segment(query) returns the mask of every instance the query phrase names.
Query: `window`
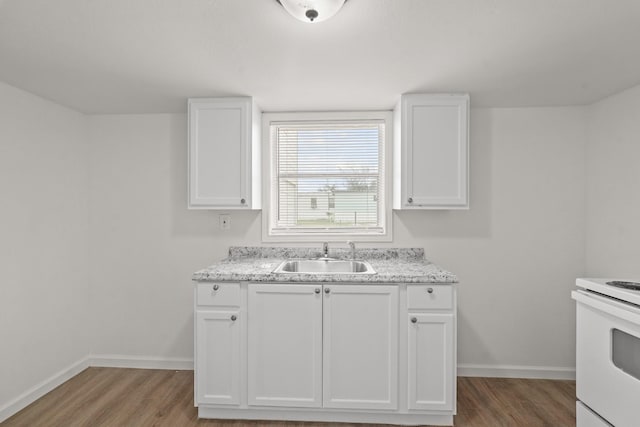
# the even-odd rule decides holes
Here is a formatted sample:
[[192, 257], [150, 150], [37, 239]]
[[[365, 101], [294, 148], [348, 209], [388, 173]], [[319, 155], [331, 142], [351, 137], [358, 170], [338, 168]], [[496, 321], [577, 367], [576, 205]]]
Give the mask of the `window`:
[[331, 194], [333, 195], [328, 195], [328, 208], [331, 209], [335, 209], [335, 195]]
[[389, 157], [387, 140], [390, 129], [390, 112], [366, 112], [362, 113], [264, 113], [263, 118], [263, 136], [269, 149], [265, 151], [265, 171], [269, 174], [264, 181], [266, 200], [263, 216], [263, 239], [269, 241], [308, 241], [353, 239], [363, 241], [391, 240], [389, 223], [390, 213], [386, 162]]

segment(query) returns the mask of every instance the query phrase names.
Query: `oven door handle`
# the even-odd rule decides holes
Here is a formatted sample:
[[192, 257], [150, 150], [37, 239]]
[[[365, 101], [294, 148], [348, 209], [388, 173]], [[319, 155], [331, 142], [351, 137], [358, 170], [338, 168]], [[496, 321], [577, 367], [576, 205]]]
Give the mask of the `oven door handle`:
[[580, 290], [571, 292], [572, 298], [578, 302], [615, 317], [620, 318], [636, 325], [640, 325], [640, 309], [627, 303], [620, 302], [614, 299], [605, 297], [584, 291]]

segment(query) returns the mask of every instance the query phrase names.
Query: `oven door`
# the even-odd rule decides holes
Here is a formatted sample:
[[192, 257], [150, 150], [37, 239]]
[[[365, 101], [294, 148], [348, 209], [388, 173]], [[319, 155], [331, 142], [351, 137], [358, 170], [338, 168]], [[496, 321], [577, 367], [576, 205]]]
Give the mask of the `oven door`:
[[573, 298], [577, 301], [576, 350], [576, 381], [577, 397], [590, 408], [616, 427], [639, 426], [640, 413], [640, 308], [614, 299], [580, 290], [572, 293]]

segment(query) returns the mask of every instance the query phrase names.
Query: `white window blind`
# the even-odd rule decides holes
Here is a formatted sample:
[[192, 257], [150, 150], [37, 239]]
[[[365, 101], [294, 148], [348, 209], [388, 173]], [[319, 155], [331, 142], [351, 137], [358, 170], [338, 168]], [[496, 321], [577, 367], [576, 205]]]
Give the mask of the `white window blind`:
[[271, 234], [310, 233], [381, 234], [385, 233], [384, 150], [385, 139], [384, 120], [365, 120], [357, 121], [271, 123], [270, 134], [272, 151], [271, 208]]

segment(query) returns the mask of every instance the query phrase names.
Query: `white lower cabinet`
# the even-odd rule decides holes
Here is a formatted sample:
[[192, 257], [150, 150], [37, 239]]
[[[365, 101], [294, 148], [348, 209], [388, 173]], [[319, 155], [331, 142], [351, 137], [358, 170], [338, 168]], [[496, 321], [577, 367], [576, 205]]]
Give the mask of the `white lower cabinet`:
[[196, 368], [197, 375], [196, 390], [197, 402], [204, 404], [240, 404], [240, 350], [241, 330], [238, 311], [203, 311], [196, 312], [197, 333], [196, 338]]
[[245, 283], [215, 285], [204, 283], [196, 284], [196, 350], [195, 359], [196, 405], [201, 418], [383, 423], [413, 425], [452, 425], [455, 412], [455, 344], [456, 336], [455, 307], [455, 288], [451, 285], [397, 285], [324, 283], [272, 284]]
[[437, 410], [450, 410], [454, 409], [455, 393], [455, 376], [451, 365], [455, 359], [453, 354], [454, 340], [454, 314], [438, 314], [410, 313], [408, 320], [409, 329], [408, 334], [408, 380], [408, 409]]
[[276, 285], [248, 284], [248, 404], [262, 406], [317, 407], [322, 407], [322, 298], [320, 285]]
[[398, 286], [363, 286], [338, 284], [334, 286], [325, 285], [324, 292], [323, 321], [323, 404], [324, 408], [397, 409], [398, 369]]

